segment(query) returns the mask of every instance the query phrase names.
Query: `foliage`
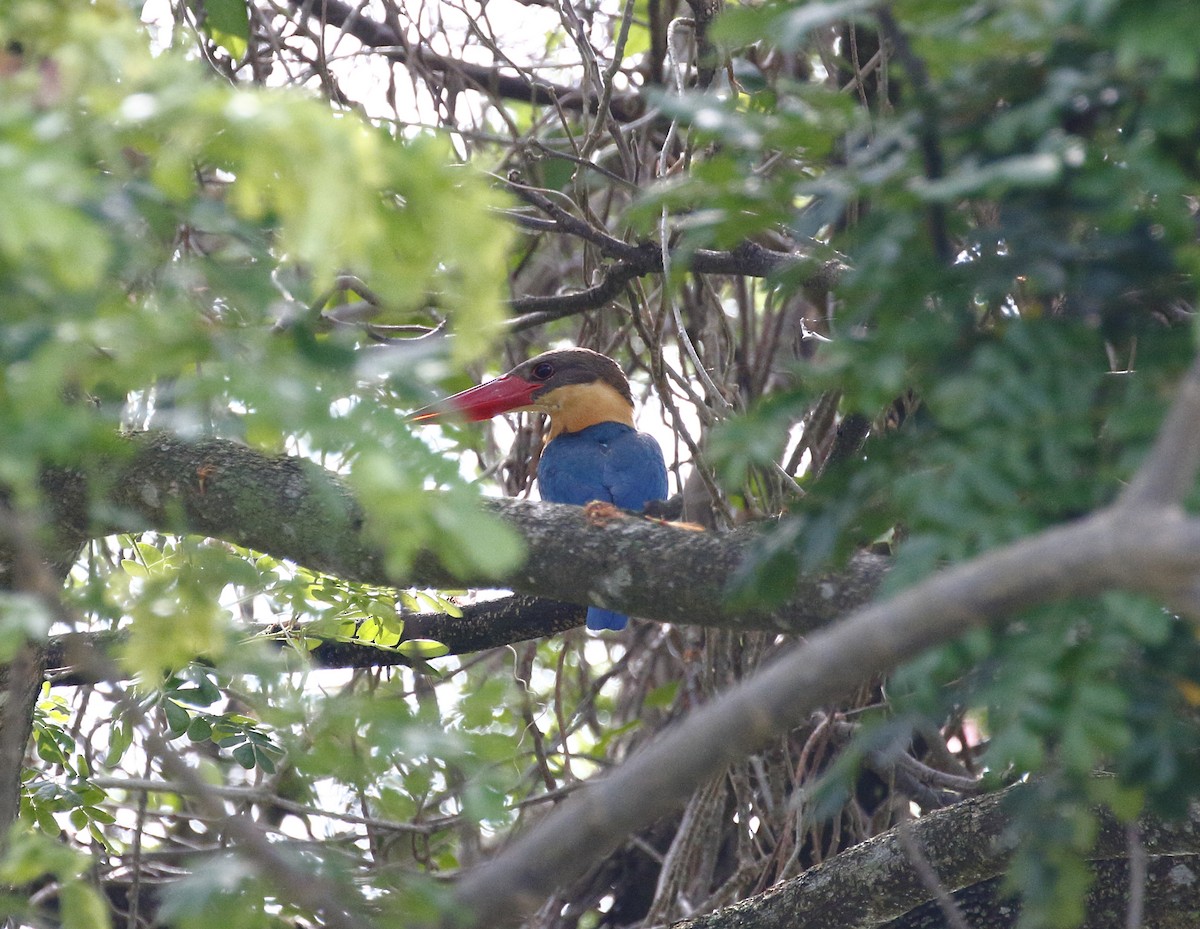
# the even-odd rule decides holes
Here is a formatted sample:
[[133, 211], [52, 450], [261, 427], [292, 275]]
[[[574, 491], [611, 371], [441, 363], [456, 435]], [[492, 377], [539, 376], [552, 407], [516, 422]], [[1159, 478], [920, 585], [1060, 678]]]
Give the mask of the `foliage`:
[[[493, 339], [510, 236], [492, 213], [502, 201], [478, 174], [454, 164], [448, 144], [431, 133], [393, 133], [299, 93], [224, 84], [180, 49], [156, 49], [124, 5], [18, 2], [0, 12], [0, 38], [6, 45], [0, 82], [0, 193], [6, 205], [0, 231], [0, 429], [0, 480], [8, 500], [37, 507], [41, 469], [51, 465], [94, 466], [99, 480], [128, 449], [117, 437], [121, 428], [168, 428], [185, 435], [227, 435], [268, 451], [296, 450], [348, 473], [395, 567], [423, 548], [441, 549], [465, 569], [503, 570], [520, 554], [512, 537], [469, 505], [473, 496], [456, 469], [397, 427], [399, 410], [413, 406], [450, 360], [463, 364], [483, 351]], [[252, 777], [287, 782], [294, 716], [271, 722], [255, 691], [289, 669], [278, 657], [245, 645], [249, 631], [235, 618], [253, 601], [294, 621], [351, 621], [354, 638], [393, 648], [403, 624], [393, 604], [426, 596], [418, 592], [371, 593], [210, 540], [143, 537], [96, 543], [74, 573], [63, 602], [94, 629], [122, 629], [124, 666], [141, 679], [138, 692], [68, 701], [56, 691], [42, 697], [33, 726], [38, 763], [23, 783], [22, 816], [48, 836], [70, 835], [101, 857], [130, 854], [129, 823], [113, 814], [137, 795], [99, 786], [96, 779], [147, 764], [139, 717], [155, 720], [166, 738], [199, 747], [213, 779], [230, 761]], [[380, 295], [380, 324], [398, 325], [422, 315], [433, 292], [457, 335], [444, 351], [428, 350], [367, 365], [320, 316], [322, 306], [345, 304], [361, 279]], [[65, 882], [60, 900], [64, 925], [104, 925], [109, 919], [102, 895], [84, 881], [87, 859], [43, 859], [33, 838], [12, 845], [6, 878], [25, 886], [44, 874]], [[3, 592], [3, 656], [10, 659], [25, 638], [44, 638], [51, 622], [37, 596]], [[138, 815], [174, 817], [188, 806], [167, 782]], [[422, 660], [445, 651], [439, 643], [416, 640], [400, 649]], [[376, 614], [388, 617], [388, 632], [367, 629]], [[197, 656], [219, 663], [220, 672], [190, 664]], [[262, 699], [280, 713], [273, 685]], [[485, 777], [473, 796], [492, 797]], [[473, 751], [467, 737], [453, 751]]]
[[[2, 426], [7, 437], [0, 472], [16, 494], [32, 495], [41, 466], [70, 458], [78, 444], [114, 447], [124, 399], [135, 391], [157, 422], [187, 434], [228, 434], [269, 450], [300, 442], [308, 453], [348, 465], [398, 563], [430, 540], [435, 523], [446, 550], [470, 552], [460, 533], [496, 531], [464, 520], [460, 500], [426, 495], [424, 475], [454, 487], [458, 475], [398, 431], [386, 407], [409, 404], [419, 385], [410, 376], [388, 384], [359, 367], [350, 345], [338, 338], [317, 338], [319, 319], [300, 309], [344, 292], [338, 276], [353, 271], [385, 295], [386, 322], [402, 322], [420, 309], [430, 288], [456, 311], [455, 359], [462, 361], [483, 349], [496, 319], [507, 235], [486, 213], [497, 201], [480, 179], [447, 163], [447, 148], [431, 136], [402, 141], [352, 118], [338, 118], [314, 100], [270, 90], [222, 87], [180, 54], [151, 54], [144, 31], [133, 29], [122, 12], [100, 8], [80, 12], [68, 4], [20, 3], [5, 14], [3, 36], [20, 38], [22, 52], [2, 111], [8, 155], [0, 182], [7, 208], [0, 250], [5, 321]], [[511, 559], [511, 543], [498, 536], [486, 552], [493, 567]]]
[[[479, 514], [472, 478], [485, 474], [513, 496], [529, 491], [543, 424], [524, 415], [489, 428], [408, 429], [402, 412], [542, 348], [576, 342], [609, 351], [631, 372], [645, 427], [662, 434], [678, 489], [690, 473], [711, 525], [774, 516], [731, 596], [744, 606], [784, 600], [800, 572], [829, 571], [866, 545], [893, 553], [887, 591], [1110, 503], [1145, 453], [1194, 345], [1200, 53], [1188, 4], [1129, 1], [732, 3], [711, 28], [739, 84], [702, 87], [668, 46], [680, 29], [661, 4], [635, 3], [622, 59], [613, 61], [623, 6], [526, 8], [520, 36], [450, 8], [384, 42], [411, 13], [390, 2], [326, 27], [313, 9], [231, 0], [171, 3], [172, 21], [138, 26], [125, 4], [19, 0], [0, 11], [0, 483], [5, 515], [51, 513], [41, 477], [64, 464], [103, 482], [128, 449], [120, 430], [155, 428], [302, 456], [344, 474], [396, 574], [427, 548], [458, 573], [498, 577], [522, 556], [508, 532]], [[401, 637], [415, 613], [458, 615], [469, 594], [362, 586], [220, 540], [148, 535], [93, 540], [74, 564], [56, 609], [30, 590], [0, 590], [0, 660], [67, 628], [115, 638], [122, 682], [47, 687], [37, 704], [20, 814], [0, 874], [16, 890], [0, 902], [32, 922], [289, 926], [321, 919], [227, 837], [157, 745], [159, 735], [229, 813], [268, 833], [293, 872], [386, 922], [433, 923], [446, 905], [441, 880], [485, 858], [527, 819], [774, 655], [777, 637], [636, 624], [624, 639], [561, 638], [451, 658], [439, 642]], [[987, 787], [1032, 780], [1014, 817], [1010, 889], [1021, 896], [1025, 928], [1079, 923], [1099, 805], [1130, 821], [1146, 809], [1173, 816], [1199, 795], [1200, 643], [1160, 605], [1117, 594], [1048, 607], [943, 646], [699, 791], [686, 815], [639, 835], [537, 914], [538, 928], [661, 923], [753, 895], [893, 823], [896, 809], [936, 805], [871, 767], [902, 755], [928, 765], [947, 757]], [[410, 660], [403, 670], [313, 671], [305, 656], [319, 639]], [[636, 260], [622, 287], [582, 315], [566, 304]], [[768, 267], [736, 264], [749, 241], [776, 258]], [[533, 83], [568, 74], [553, 107]], [[161, 898], [139, 897], [139, 882], [171, 878]], [[506, 333], [504, 359], [477, 362]], [[53, 885], [58, 918], [40, 905]]]
[[[1101, 14], [1062, 3], [1039, 19], [1022, 3], [994, 7], [950, 41], [958, 16], [931, 3], [897, 8], [936, 84], [923, 89], [911, 68], [893, 117], [865, 118], [843, 166], [799, 170], [767, 188], [745, 183], [724, 190], [736, 229], [754, 214], [773, 218], [780, 202], [800, 203], [793, 225], [817, 229], [856, 199], [867, 218], [835, 240], [853, 269], [844, 294], [854, 332], [843, 335], [790, 398], [793, 419], [800, 419], [821, 390], [841, 389], [844, 406], [873, 416], [907, 390], [917, 399], [898, 432], [869, 439], [865, 456], [824, 475], [781, 527], [745, 589], [783, 589], [770, 581], [789, 551], [810, 569], [888, 532], [900, 539], [890, 590], [909, 584], [935, 569], [1091, 511], [1112, 499], [1147, 446], [1168, 389], [1192, 354], [1192, 337], [1185, 327], [1167, 328], [1163, 307], [1189, 298], [1196, 251], [1192, 194], [1199, 179], [1193, 146], [1177, 146], [1178, 132], [1195, 132], [1198, 117], [1179, 108], [1196, 78], [1196, 61], [1121, 35], [1132, 7], [1110, 3]], [[1195, 683], [1196, 639], [1157, 606], [1115, 597], [1042, 610], [1008, 633], [978, 632], [902, 671], [888, 689], [901, 708], [919, 706], [935, 723], [948, 715], [975, 720], [988, 736], [980, 764], [999, 780], [1037, 774], [1040, 784], [1016, 813], [1017, 855], [1008, 885], [1024, 898], [1023, 925], [1076, 925], [1081, 919], [1098, 802], [1125, 818], [1194, 796], [1196, 715], [1183, 696]], [[745, 38], [764, 22], [800, 49], [821, 8], [770, 6], [729, 18], [730, 36]], [[761, 117], [729, 109], [723, 121], [708, 120], [725, 158], [745, 157], [754, 147], [741, 144]], [[746, 442], [728, 438], [725, 460], [744, 474]], [[786, 414], [787, 402], [777, 398], [759, 415], [760, 430]], [[1164, 29], [1167, 16], [1156, 9], [1144, 33]], [[1115, 372], [1105, 350], [1131, 366], [1137, 374]], [[1164, 671], [1163, 642], [1180, 650]], [[986, 40], [988, 54], [975, 59], [965, 52]], [[1160, 111], [1169, 96], [1173, 115], [1169, 129]], [[943, 232], [954, 251], [937, 253]], [[826, 12], [841, 17], [847, 5], [828, 5]]]

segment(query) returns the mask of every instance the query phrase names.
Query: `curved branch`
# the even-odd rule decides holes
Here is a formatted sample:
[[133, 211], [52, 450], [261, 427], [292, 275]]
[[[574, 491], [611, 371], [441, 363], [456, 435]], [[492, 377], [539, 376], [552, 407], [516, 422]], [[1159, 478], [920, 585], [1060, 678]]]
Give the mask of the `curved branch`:
[[604, 268], [598, 283], [582, 291], [554, 296], [535, 296], [512, 299], [509, 306], [520, 315], [506, 321], [506, 329], [516, 332], [579, 313], [598, 308], [616, 299], [623, 289], [630, 281], [647, 273], [639, 264], [631, 262], [618, 262]]
[[1124, 506], [1178, 505], [1193, 486], [1200, 462], [1200, 357], [1193, 364], [1179, 386], [1176, 403], [1172, 407], [1149, 455], [1121, 497], [1119, 503]]
[[[605, 267], [598, 283], [582, 291], [562, 295], [516, 298], [510, 301], [510, 308], [520, 315], [508, 320], [506, 324], [511, 331], [518, 331], [599, 307], [615, 299], [628, 282], [643, 275], [663, 273], [662, 250], [652, 242], [634, 246], [623, 242], [618, 250], [623, 257]], [[765, 277], [810, 264], [803, 286], [831, 289], [844, 270], [844, 265], [836, 260], [820, 262], [801, 252], [788, 252], [769, 249], [747, 240], [732, 250], [725, 251], [698, 249], [683, 258], [682, 262], [691, 272]], [[605, 252], [603, 241], [589, 225], [589, 235], [559, 226], [561, 231], [569, 231], [586, 238]]]
[[[418, 64], [437, 74], [457, 76], [482, 92], [537, 105], [556, 105], [595, 112], [599, 102], [595, 99], [585, 100], [577, 88], [507, 73], [494, 66], [482, 65], [438, 54], [428, 47], [411, 45], [389, 26], [361, 14], [361, 8], [339, 0], [290, 0], [290, 5], [301, 15], [316, 19], [321, 24], [341, 29], [367, 47], [378, 51], [389, 59], [405, 65]], [[633, 120], [644, 114], [644, 103], [638, 93], [615, 96], [608, 107], [612, 116], [621, 121]]]

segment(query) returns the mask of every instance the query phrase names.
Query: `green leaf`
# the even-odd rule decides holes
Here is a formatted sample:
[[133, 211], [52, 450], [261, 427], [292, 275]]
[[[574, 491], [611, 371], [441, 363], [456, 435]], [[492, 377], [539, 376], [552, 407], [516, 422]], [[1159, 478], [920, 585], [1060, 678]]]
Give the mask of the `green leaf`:
[[680, 681], [670, 681], [655, 688], [646, 694], [643, 703], [645, 707], [653, 709], [668, 709], [673, 705], [680, 687]]
[[96, 888], [81, 881], [70, 881], [59, 888], [59, 899], [62, 909], [62, 929], [107, 929], [112, 926], [110, 910], [105, 899]]
[[249, 17], [246, 0], [203, 0], [204, 13], [203, 26], [205, 30], [219, 45], [227, 50], [235, 61], [239, 61], [246, 53], [249, 39]]
[[109, 734], [109, 743], [104, 762], [107, 767], [114, 767], [118, 765], [133, 741], [133, 727], [127, 720], [117, 720], [112, 727]]
[[163, 708], [167, 723], [169, 738], [176, 738], [187, 732], [191, 723], [191, 716], [185, 708], [173, 700], [168, 699], [163, 701]]
[[88, 820], [93, 824], [99, 824], [110, 825], [116, 822], [116, 817], [111, 813], [104, 809], [93, 806], [83, 808]]
[[253, 749], [254, 765], [270, 776], [276, 772], [276, 767], [272, 754], [261, 747], [256, 745]]
[[[87, 870], [86, 856], [51, 837], [27, 830], [14, 830], [5, 855], [0, 861], [0, 879], [11, 885], [25, 885], [46, 874], [53, 874], [65, 878], [74, 876]], [[57, 828], [55, 824], [49, 834], [57, 835]]]
[[785, 49], [795, 48], [805, 37], [817, 30], [870, 12], [874, 5], [866, 0], [838, 0], [834, 2], [821, 2], [817, 1], [787, 8], [782, 13], [777, 5], [761, 11], [753, 7], [743, 6], [730, 7], [716, 22], [712, 31], [715, 39], [731, 45], [742, 45], [757, 41], [765, 35], [770, 35], [774, 44]]
[[452, 572], [458, 574], [478, 572], [490, 577], [499, 578], [519, 566], [525, 555], [521, 540], [512, 529], [497, 518], [482, 511], [476, 501], [461, 495], [452, 495], [436, 501], [432, 515], [435, 522], [442, 531], [436, 537], [439, 555]]
[[254, 746], [247, 742], [240, 745], [232, 751], [232, 757], [240, 766], [248, 770], [254, 768], [256, 764], [257, 754]]
[[427, 639], [409, 639], [396, 646], [397, 651], [407, 656], [428, 659], [436, 658], [449, 654], [449, 648], [442, 643]]
[[58, 823], [51, 810], [43, 806], [37, 806], [34, 811], [37, 824], [42, 833], [47, 836], [58, 836], [61, 830]]
[[[156, 564], [163, 560], [163, 553], [158, 547], [142, 541], [135, 542], [135, 544], [138, 554], [143, 564], [148, 567]], [[127, 564], [128, 560], [122, 560], [123, 567]]]
[[965, 162], [950, 175], [934, 180], [915, 177], [910, 184], [911, 189], [924, 200], [934, 203], [952, 203], [967, 197], [982, 195], [996, 196], [1013, 189], [1048, 187], [1060, 181], [1064, 167], [1062, 157], [1052, 151], [1018, 155], [981, 165]]
[[194, 742], [203, 742], [211, 739], [213, 732], [212, 726], [204, 717], [197, 715], [192, 719], [187, 728], [187, 735], [190, 740]]

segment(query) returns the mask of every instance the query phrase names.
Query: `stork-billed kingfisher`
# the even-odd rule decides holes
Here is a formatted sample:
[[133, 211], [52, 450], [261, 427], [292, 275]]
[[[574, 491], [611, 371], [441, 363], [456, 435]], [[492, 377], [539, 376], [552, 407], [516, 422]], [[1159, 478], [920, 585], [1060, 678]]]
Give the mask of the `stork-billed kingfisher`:
[[[642, 511], [648, 502], [667, 498], [667, 475], [663, 455], [656, 440], [634, 428], [632, 395], [628, 380], [616, 362], [601, 353], [577, 348], [543, 353], [527, 361], [497, 379], [461, 392], [413, 414], [413, 421], [428, 421], [453, 412], [477, 422], [508, 411], [531, 410], [549, 414], [550, 436], [538, 464], [538, 485], [543, 500], [582, 506], [593, 501], [608, 502], [627, 510]], [[586, 625], [593, 630], [625, 628], [629, 617], [606, 609], [589, 606]]]

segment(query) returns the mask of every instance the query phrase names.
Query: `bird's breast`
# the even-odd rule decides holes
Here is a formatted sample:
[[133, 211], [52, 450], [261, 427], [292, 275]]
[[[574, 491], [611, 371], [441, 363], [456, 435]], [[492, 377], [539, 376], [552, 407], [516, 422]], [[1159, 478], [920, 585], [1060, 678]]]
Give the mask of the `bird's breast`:
[[539, 462], [538, 477], [542, 497], [548, 501], [581, 505], [597, 500], [612, 502], [625, 509], [642, 510], [648, 500], [664, 499], [666, 495], [666, 472], [661, 450], [653, 438], [636, 432], [631, 426], [615, 422], [604, 422], [575, 433], [562, 433], [548, 443]]

